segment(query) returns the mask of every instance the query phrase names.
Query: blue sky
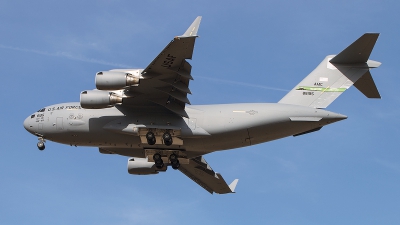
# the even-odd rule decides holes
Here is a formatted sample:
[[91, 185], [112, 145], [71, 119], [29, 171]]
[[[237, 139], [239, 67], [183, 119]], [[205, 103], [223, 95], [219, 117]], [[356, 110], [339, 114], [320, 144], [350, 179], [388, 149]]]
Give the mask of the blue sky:
[[[0, 224], [153, 224], [157, 222], [167, 224], [343, 224], [400, 224], [400, 161], [399, 142], [400, 108], [397, 90], [399, 84], [398, 69], [398, 53], [400, 49], [400, 4], [396, 1], [216, 1], [39, 1], [0, 1], [0, 62], [3, 96], [1, 107], [0, 178]], [[239, 177], [236, 195], [211, 195], [178, 171], [171, 170], [154, 176], [131, 176], [126, 169], [127, 157], [99, 154], [96, 148], [74, 147], [48, 142], [45, 151], [41, 152], [36, 149], [37, 139], [23, 129], [22, 122], [31, 113], [45, 106], [62, 102], [79, 101], [80, 91], [94, 88], [94, 75], [99, 71], [126, 67], [145, 68], [174, 36], [182, 34], [198, 15], [203, 16], [192, 62], [194, 80], [190, 85], [193, 95], [189, 97], [192, 104], [206, 104], [248, 102], [277, 102], [289, 90], [314, 69], [326, 55], [337, 54], [365, 32], [381, 32], [380, 36], [370, 59], [382, 62], [382, 67], [371, 71], [382, 97], [381, 101], [367, 99], [354, 87], [342, 95], [327, 109], [349, 116], [347, 120], [325, 127], [318, 132], [298, 137], [292, 137], [245, 148], [208, 154], [206, 158], [215, 171], [222, 173], [227, 182]]]

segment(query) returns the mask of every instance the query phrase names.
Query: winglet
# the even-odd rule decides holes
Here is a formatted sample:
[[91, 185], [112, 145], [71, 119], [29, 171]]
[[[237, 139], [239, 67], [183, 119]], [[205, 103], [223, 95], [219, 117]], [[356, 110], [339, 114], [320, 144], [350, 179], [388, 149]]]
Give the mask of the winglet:
[[197, 34], [202, 17], [203, 16], [198, 16], [193, 22], [191, 25], [182, 36], [179, 36], [179, 38], [186, 37], [190, 37], [197, 36]]
[[230, 190], [231, 188], [232, 193], [235, 193], [235, 189], [237, 185], [239, 179], [235, 179], [229, 186]]

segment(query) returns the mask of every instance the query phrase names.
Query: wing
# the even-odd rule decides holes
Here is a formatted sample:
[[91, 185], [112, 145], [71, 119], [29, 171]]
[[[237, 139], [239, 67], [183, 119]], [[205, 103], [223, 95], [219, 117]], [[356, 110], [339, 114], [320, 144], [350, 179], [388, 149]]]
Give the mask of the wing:
[[209, 165], [202, 156], [200, 156], [189, 160], [189, 164], [180, 164], [179, 170], [206, 190], [211, 194], [215, 193], [220, 194], [234, 193], [235, 188], [238, 182], [238, 179], [235, 179], [229, 186], [223, 178], [221, 174], [214, 172]]
[[185, 111], [185, 104], [190, 104], [186, 94], [191, 94], [189, 87], [189, 81], [193, 79], [191, 75], [191, 66], [187, 61], [187, 59], [192, 59], [193, 50], [197, 33], [201, 20], [201, 16], [198, 16], [183, 35], [175, 37], [161, 52], [141, 73], [140, 85], [130, 87], [129, 90], [130, 95], [135, 96], [124, 103], [124, 104], [131, 105], [144, 104], [147, 102], [155, 103], [181, 116], [188, 117]]

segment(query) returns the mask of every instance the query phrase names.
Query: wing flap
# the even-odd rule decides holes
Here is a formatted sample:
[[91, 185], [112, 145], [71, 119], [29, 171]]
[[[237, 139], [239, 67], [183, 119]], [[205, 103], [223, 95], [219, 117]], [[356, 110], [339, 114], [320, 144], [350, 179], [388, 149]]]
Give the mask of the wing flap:
[[176, 68], [171, 68], [171, 70], [175, 72], [181, 76], [182, 76], [188, 79], [193, 80], [191, 73], [192, 66], [185, 60], [183, 60], [181, 66]]
[[156, 88], [159, 90], [180, 101], [184, 103], [190, 104], [190, 102], [188, 98], [187, 97], [187, 93], [183, 93], [171, 87], [159, 87], [161, 88]]
[[161, 80], [164, 82], [181, 91], [186, 93], [191, 94], [191, 92], [189, 88], [188, 87], [188, 81], [184, 82], [182, 79], [178, 80], [173, 78], [171, 79], [167, 79]]

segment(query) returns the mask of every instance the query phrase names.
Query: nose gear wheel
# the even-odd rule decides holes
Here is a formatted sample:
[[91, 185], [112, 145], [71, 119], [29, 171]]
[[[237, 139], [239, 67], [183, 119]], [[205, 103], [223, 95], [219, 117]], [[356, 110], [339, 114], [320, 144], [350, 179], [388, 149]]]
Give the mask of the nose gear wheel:
[[38, 138], [39, 142], [37, 144], [38, 149], [42, 151], [43, 150], [45, 149], [45, 143], [44, 145], [45, 140], [41, 137]]

